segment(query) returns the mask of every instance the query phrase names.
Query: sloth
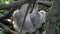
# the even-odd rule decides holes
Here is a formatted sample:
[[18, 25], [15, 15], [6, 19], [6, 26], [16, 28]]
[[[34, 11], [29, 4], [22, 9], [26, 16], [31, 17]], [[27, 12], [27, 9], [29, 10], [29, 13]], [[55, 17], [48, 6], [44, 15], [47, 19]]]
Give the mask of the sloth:
[[[35, 7], [32, 12], [33, 13], [28, 13], [26, 17], [22, 31], [22, 34], [37, 34], [38, 30], [42, 25], [44, 23], [46, 23], [46, 12], [43, 10], [42, 10], [38, 12], [36, 8], [36, 5]], [[19, 9], [18, 9], [14, 11], [13, 16], [13, 25], [14, 27], [18, 32], [20, 34], [20, 32], [24, 18], [26, 12], [27, 6], [30, 4], [24, 4], [19, 11]], [[37, 28], [37, 32], [36, 30]]]

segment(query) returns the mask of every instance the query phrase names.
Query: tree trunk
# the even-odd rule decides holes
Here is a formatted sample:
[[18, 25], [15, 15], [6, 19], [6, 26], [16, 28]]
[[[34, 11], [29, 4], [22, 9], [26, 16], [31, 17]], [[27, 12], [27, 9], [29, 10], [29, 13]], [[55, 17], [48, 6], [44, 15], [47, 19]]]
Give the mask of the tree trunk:
[[46, 30], [47, 30], [46, 34], [55, 34], [56, 24], [59, 23], [60, 15], [59, 16], [60, 12], [60, 0], [55, 0], [53, 4], [52, 3], [52, 8], [49, 12], [49, 14], [47, 18], [47, 20], [49, 20], [48, 26], [47, 26]]

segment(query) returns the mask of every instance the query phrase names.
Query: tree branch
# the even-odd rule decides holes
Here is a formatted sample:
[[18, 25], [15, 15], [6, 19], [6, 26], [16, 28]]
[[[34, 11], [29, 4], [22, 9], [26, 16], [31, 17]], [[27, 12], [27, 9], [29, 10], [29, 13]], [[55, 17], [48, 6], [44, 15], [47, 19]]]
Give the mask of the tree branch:
[[1, 27], [5, 30], [6, 34], [16, 34], [16, 31], [11, 30], [9, 27], [0, 22], [0, 27]]
[[46, 6], [47, 7], [51, 7], [51, 6], [53, 2], [45, 1], [38, 1], [40, 5]]
[[0, 20], [0, 22], [7, 26], [12, 30], [15, 30], [12, 23], [6, 20]]
[[46, 34], [59, 34], [56, 32], [57, 28], [56, 30], [57, 26], [58, 28], [57, 23], [60, 23], [60, 0], [54, 0], [54, 1], [51, 8], [50, 9], [48, 13], [49, 13], [47, 16], [47, 25], [48, 27], [46, 29]]
[[[0, 4], [0, 10], [5, 9], [15, 8], [20, 7], [24, 4], [27, 3], [34, 3], [36, 1], [34, 0], [24, 0], [20, 1], [17, 1], [13, 3], [9, 4], [4, 4], [6, 5]], [[39, 4], [43, 5], [47, 7], [50, 7], [52, 3], [53, 2], [43, 1], [39, 1]]]
[[13, 3], [2, 5], [4, 4], [0, 4], [0, 10], [4, 9], [8, 9], [12, 8], [21, 7], [23, 4], [28, 3], [32, 3], [36, 0], [19, 0], [21, 1], [17, 1]]
[[12, 26], [14, 25], [10, 22], [6, 20], [0, 20], [0, 22], [1, 22], [6, 25], [8, 26]]

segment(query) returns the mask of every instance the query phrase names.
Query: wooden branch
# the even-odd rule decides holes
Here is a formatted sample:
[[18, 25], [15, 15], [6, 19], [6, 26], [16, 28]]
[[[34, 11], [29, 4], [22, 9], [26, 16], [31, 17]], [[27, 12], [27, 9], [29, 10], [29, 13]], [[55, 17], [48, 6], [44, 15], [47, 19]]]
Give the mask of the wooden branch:
[[6, 20], [0, 20], [0, 22], [1, 22], [6, 25], [9, 26], [13, 26], [13, 24], [5, 19]]
[[6, 20], [0, 20], [0, 22], [7, 26], [12, 30], [15, 30], [12, 23]]
[[48, 8], [51, 7], [51, 6], [53, 2], [45, 1], [38, 1], [40, 5], [42, 5], [48, 7]]
[[14, 31], [9, 28], [7, 28], [9, 27], [0, 22], [0, 27], [1, 27], [5, 30], [6, 34], [17, 34], [16, 31]]
[[47, 21], [49, 21], [47, 26], [48, 26], [46, 29], [46, 34], [58, 34], [57, 31], [57, 26], [58, 28], [57, 23], [60, 23], [60, 0], [54, 0], [54, 1], [51, 8], [50, 8], [48, 13], [49, 13], [47, 16]]
[[13, 3], [9, 4], [4, 4], [6, 5], [0, 4], [0, 10], [4, 9], [8, 9], [12, 8], [21, 7], [23, 4], [28, 3], [32, 3], [36, 0], [19, 0], [21, 1], [17, 1]]
[[[24, 4], [27, 3], [34, 3], [36, 1], [34, 0], [24, 0], [20, 1], [17, 1], [13, 3], [9, 4], [4, 4], [6, 5], [0, 4], [0, 10], [5, 9], [15, 8], [20, 7]], [[47, 7], [50, 7], [52, 3], [53, 2], [43, 1], [39, 1], [39, 4], [43, 5]]]

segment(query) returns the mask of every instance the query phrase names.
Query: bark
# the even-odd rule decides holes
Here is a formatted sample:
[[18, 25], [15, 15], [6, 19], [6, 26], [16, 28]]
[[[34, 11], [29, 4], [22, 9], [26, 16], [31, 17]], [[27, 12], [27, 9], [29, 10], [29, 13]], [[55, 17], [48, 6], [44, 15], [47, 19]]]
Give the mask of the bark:
[[11, 30], [9, 27], [0, 22], [0, 27], [1, 27], [5, 30], [6, 34], [16, 34], [16, 31]]
[[50, 8], [53, 2], [45, 1], [38, 1], [40, 5], [42, 5], [49, 8], [49, 6]]
[[21, 7], [23, 4], [28, 3], [34, 3], [35, 0], [19, 0], [21, 1], [17, 1], [13, 3], [2, 5], [4, 4], [0, 4], [0, 10], [3, 9], [8, 9], [12, 8]]
[[6, 20], [0, 20], [0, 22], [8, 26], [12, 26], [14, 25], [10, 22]]
[[46, 34], [55, 34], [56, 24], [60, 22], [59, 18], [60, 20], [60, 14], [59, 16], [60, 12], [60, 0], [55, 0], [53, 4], [52, 3], [52, 8], [49, 12], [49, 14], [47, 18], [48, 21], [49, 19], [49, 22], [46, 30], [47, 30]]
[[[5, 9], [15, 8], [20, 7], [24, 4], [27, 3], [34, 3], [36, 1], [34, 0], [19, 0], [21, 1], [17, 1], [13, 3], [9, 4], [4, 4], [6, 5], [0, 4], [0, 10]], [[39, 1], [39, 4], [43, 5], [47, 7], [50, 7], [52, 3], [53, 2], [51, 2]]]

